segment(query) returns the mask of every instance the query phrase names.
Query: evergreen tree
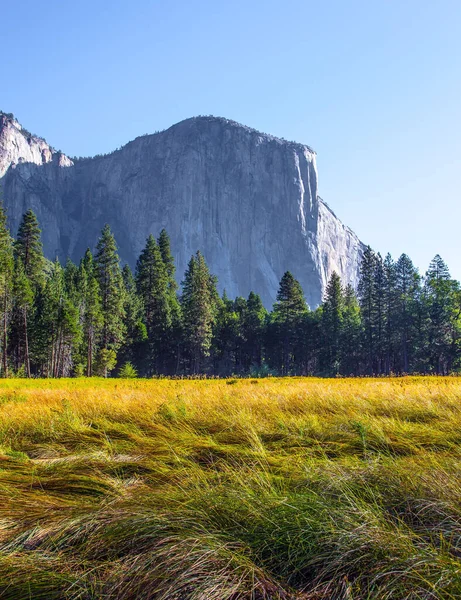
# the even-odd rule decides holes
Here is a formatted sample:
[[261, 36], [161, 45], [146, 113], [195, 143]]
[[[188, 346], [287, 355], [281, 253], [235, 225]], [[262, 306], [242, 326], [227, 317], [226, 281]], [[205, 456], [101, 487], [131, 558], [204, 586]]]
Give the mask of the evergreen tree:
[[169, 332], [172, 324], [170, 294], [168, 273], [158, 245], [153, 236], [150, 235], [138, 260], [136, 270], [136, 280], [137, 290], [143, 304], [148, 343], [149, 364], [146, 371], [150, 374], [154, 372], [159, 373], [164, 366], [163, 361], [163, 349], [167, 346]]
[[353, 286], [349, 285], [345, 289], [343, 295], [342, 329], [341, 332], [341, 373], [344, 375], [359, 375], [361, 371], [361, 363], [360, 365], [361, 354], [360, 343], [362, 335], [362, 326], [360, 308]]
[[390, 254], [387, 254], [383, 263], [384, 279], [384, 301], [385, 323], [384, 358], [384, 371], [387, 376], [395, 370], [395, 358], [397, 342], [396, 341], [396, 332], [395, 328], [397, 300], [396, 293], [396, 269], [395, 264]]
[[91, 251], [87, 249], [84, 256], [81, 260], [78, 269], [77, 282], [77, 286], [79, 297], [79, 316], [82, 329], [82, 343], [79, 354], [79, 369], [89, 377], [93, 375], [95, 360], [98, 350], [103, 323], [103, 319], [101, 303], [100, 290], [95, 264]]
[[36, 216], [33, 211], [29, 209], [23, 216], [18, 231], [17, 238], [14, 244], [15, 257], [21, 261], [23, 265], [25, 274], [28, 278], [34, 292], [44, 284], [44, 259], [41, 240], [41, 233]]
[[104, 322], [101, 303], [100, 289], [98, 281], [94, 273], [90, 272], [88, 276], [83, 315], [83, 329], [87, 352], [86, 355], [86, 376], [90, 378], [93, 374], [94, 363], [97, 347], [101, 334]]
[[385, 371], [386, 355], [386, 293], [387, 289], [386, 275], [382, 258], [379, 252], [375, 257], [374, 283], [373, 290], [373, 325], [375, 333], [374, 355], [374, 373], [381, 374]]
[[308, 309], [302, 289], [299, 283], [290, 272], [286, 272], [281, 279], [276, 302], [274, 306], [271, 322], [272, 326], [268, 329], [269, 339], [272, 338], [272, 347], [277, 346], [281, 348], [279, 367], [282, 374], [287, 374], [296, 369], [297, 356], [299, 357], [302, 340], [300, 334], [301, 329], [299, 326]]
[[412, 361], [414, 358], [414, 343], [416, 336], [416, 328], [417, 320], [416, 318], [420, 278], [411, 260], [406, 254], [402, 254], [399, 258], [395, 267], [396, 295], [396, 311], [395, 326], [400, 348], [397, 364], [399, 372], [409, 373], [413, 366]]
[[183, 337], [181, 307], [178, 299], [177, 292], [178, 288], [175, 277], [175, 266], [170, 247], [170, 239], [165, 229], [162, 229], [158, 241], [159, 246], [163, 261], [165, 265], [168, 277], [168, 286], [169, 292], [168, 299], [170, 307], [171, 323], [168, 335], [167, 342], [164, 346], [163, 357], [163, 362], [166, 373], [171, 374], [177, 372], [179, 367], [181, 342]]
[[242, 332], [243, 337], [242, 362], [244, 370], [248, 372], [250, 368], [261, 369], [263, 358], [263, 344], [265, 331], [265, 327], [268, 316], [268, 312], [265, 308], [259, 295], [250, 291], [246, 304], [246, 308], [243, 315]]
[[428, 337], [427, 352], [431, 370], [438, 374], [448, 374], [458, 357], [460, 291], [459, 284], [451, 279], [447, 266], [440, 256], [436, 255], [429, 265], [425, 280], [425, 297], [427, 304], [429, 321], [428, 326]]
[[175, 276], [175, 268], [174, 259], [171, 252], [170, 244], [170, 240], [168, 235], [165, 229], [161, 230], [158, 240], [158, 244], [163, 262], [165, 266], [168, 280], [169, 289], [175, 294], [177, 287]]
[[206, 368], [205, 361], [209, 357], [212, 340], [213, 328], [216, 321], [217, 308], [219, 304], [219, 296], [216, 289], [216, 279], [211, 276], [203, 255], [198, 251], [190, 260], [185, 275], [182, 287], [181, 305], [183, 318], [184, 345], [189, 361], [191, 373], [203, 372]]
[[123, 342], [126, 330], [124, 322], [125, 317], [124, 302], [124, 287], [115, 240], [109, 226], [107, 224], [103, 229], [97, 245], [95, 260], [95, 268], [100, 290], [102, 315], [101, 348], [104, 352], [100, 354], [100, 361], [101, 371], [106, 378], [111, 367], [115, 366], [117, 352]]
[[124, 342], [119, 354], [118, 360], [119, 364], [125, 365], [124, 373], [129, 373], [130, 367], [134, 369], [134, 364], [139, 365], [142, 361], [142, 356], [144, 345], [148, 338], [146, 326], [144, 322], [142, 298], [137, 294], [136, 283], [129, 265], [125, 265], [122, 271], [122, 275], [125, 288], [125, 311], [126, 317], [125, 321], [127, 331]]
[[79, 270], [77, 266], [69, 259], [68, 259], [65, 266], [63, 275], [64, 279], [64, 284], [66, 297], [72, 301], [78, 307], [81, 301], [80, 294], [78, 287], [79, 283]]
[[376, 264], [377, 260], [376, 255], [369, 245], [364, 252], [360, 268], [360, 276], [358, 288], [358, 293], [362, 317], [364, 340], [365, 361], [367, 374], [372, 374], [374, 370], [376, 342], [375, 320], [375, 282]]
[[322, 323], [321, 323], [323, 343], [323, 366], [326, 372], [337, 375], [340, 371], [342, 356], [342, 341], [343, 321], [344, 301], [340, 278], [335, 271], [333, 272], [327, 285], [322, 312]]
[[57, 260], [52, 267], [51, 272], [44, 286], [38, 293], [36, 297], [36, 316], [33, 326], [32, 354], [39, 373], [49, 377], [69, 376], [72, 370], [74, 354], [81, 339], [81, 329], [79, 319], [79, 311], [67, 294], [65, 284], [65, 272]]
[[14, 265], [13, 293], [17, 335], [15, 341], [16, 365], [16, 369], [19, 370], [20, 366], [24, 367], [26, 376], [30, 378], [31, 374], [29, 347], [29, 339], [28, 316], [33, 304], [34, 297], [30, 281], [26, 274], [22, 260], [17, 258]]
[[2, 326], [2, 330], [1, 343], [2, 351], [1, 372], [3, 377], [8, 377], [8, 330], [11, 317], [12, 306], [13, 286], [14, 261], [13, 254], [13, 241], [7, 226], [7, 219], [0, 199], [0, 310]]
[[239, 371], [241, 367], [241, 347], [243, 334], [242, 329], [242, 319], [246, 306], [246, 301], [242, 298], [238, 298], [234, 301], [229, 299], [224, 291], [222, 299], [218, 306], [216, 322], [213, 333], [214, 343], [213, 353], [215, 360], [215, 366], [214, 371], [222, 375], [230, 375]]

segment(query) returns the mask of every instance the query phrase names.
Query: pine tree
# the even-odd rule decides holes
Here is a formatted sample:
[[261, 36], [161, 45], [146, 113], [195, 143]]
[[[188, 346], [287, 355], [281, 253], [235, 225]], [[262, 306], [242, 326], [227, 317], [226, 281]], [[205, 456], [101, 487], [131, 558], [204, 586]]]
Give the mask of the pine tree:
[[87, 377], [91, 377], [93, 374], [95, 358], [97, 354], [103, 323], [103, 318], [101, 304], [100, 289], [93, 257], [91, 251], [87, 249], [84, 256], [81, 260], [78, 269], [77, 286], [80, 299], [79, 306], [79, 312], [83, 335], [80, 356], [81, 371], [84, 371]]
[[242, 359], [244, 371], [249, 371], [251, 367], [257, 369], [261, 369], [263, 358], [263, 343], [265, 331], [265, 326], [268, 316], [267, 310], [265, 309], [260, 296], [253, 292], [250, 292], [246, 304], [246, 309], [243, 315], [243, 321], [242, 325], [243, 333], [243, 355]]
[[384, 283], [384, 301], [385, 325], [384, 358], [385, 356], [384, 371], [387, 376], [395, 370], [396, 334], [395, 324], [396, 322], [396, 306], [397, 302], [396, 291], [396, 269], [395, 264], [390, 254], [388, 252], [383, 263]]
[[16, 365], [17, 371], [21, 364], [24, 368], [26, 376], [30, 378], [31, 374], [29, 347], [29, 339], [28, 316], [33, 303], [34, 297], [30, 281], [26, 274], [22, 260], [17, 258], [14, 265], [13, 293], [17, 324], [17, 329], [16, 350], [17, 356]]
[[25, 274], [31, 283], [32, 289], [34, 292], [44, 284], [44, 259], [41, 240], [41, 233], [36, 216], [33, 211], [29, 209], [23, 216], [18, 231], [17, 238], [14, 244], [15, 257], [21, 261], [23, 265]]
[[97, 245], [95, 260], [95, 269], [100, 289], [102, 316], [101, 349], [105, 351], [100, 354], [100, 369], [106, 378], [111, 367], [115, 366], [116, 354], [123, 342], [126, 330], [124, 322], [125, 315], [124, 306], [124, 288], [117, 249], [114, 237], [108, 224], [103, 229]]
[[77, 306], [79, 305], [81, 300], [79, 291], [78, 287], [79, 283], [79, 268], [69, 259], [67, 259], [63, 274], [64, 280], [65, 293], [67, 298], [69, 299]]
[[175, 277], [175, 266], [170, 247], [170, 239], [165, 229], [162, 229], [158, 241], [159, 246], [163, 261], [165, 265], [168, 277], [168, 286], [169, 292], [168, 299], [170, 308], [171, 324], [166, 342], [163, 349], [163, 362], [166, 373], [171, 374], [178, 371], [180, 360], [180, 352], [181, 342], [183, 337], [181, 308], [177, 293], [178, 288]]
[[67, 294], [65, 282], [65, 272], [57, 260], [52, 267], [51, 272], [44, 286], [38, 293], [36, 297], [36, 316], [32, 331], [32, 355], [40, 373], [49, 377], [69, 376], [73, 366], [73, 359], [81, 339], [81, 328], [79, 320], [79, 311]]
[[210, 274], [203, 255], [198, 251], [190, 260], [185, 275], [182, 287], [181, 305], [183, 318], [184, 344], [186, 353], [189, 357], [190, 369], [194, 374], [205, 371], [205, 361], [210, 354], [213, 331], [213, 327], [216, 321], [217, 308], [219, 304], [219, 296], [216, 289], [216, 279]]
[[438, 374], [447, 374], [457, 360], [459, 353], [457, 342], [459, 338], [459, 310], [460, 290], [458, 282], [452, 280], [447, 266], [440, 256], [436, 255], [429, 265], [425, 280], [425, 296], [428, 312], [428, 336], [427, 353], [429, 357], [431, 370]]
[[268, 329], [269, 337], [272, 337], [272, 345], [280, 346], [281, 350], [279, 367], [283, 375], [287, 374], [296, 368], [296, 358], [301, 342], [300, 329], [299, 325], [304, 315], [307, 313], [308, 309], [302, 289], [299, 283], [290, 272], [286, 272], [282, 277], [277, 295], [277, 300], [274, 306], [272, 318], [272, 326]]
[[174, 259], [171, 252], [170, 244], [170, 240], [168, 235], [165, 229], [161, 230], [158, 240], [158, 244], [163, 262], [165, 266], [168, 279], [168, 283], [170, 291], [174, 293], [176, 292], [177, 286], [175, 278], [175, 268]]
[[341, 364], [342, 356], [341, 348], [343, 321], [344, 301], [340, 278], [335, 271], [333, 272], [327, 285], [324, 301], [322, 307], [322, 323], [321, 323], [323, 343], [323, 363], [325, 370], [331, 374], [335, 375], [339, 373]]
[[408, 373], [412, 370], [412, 361], [414, 357], [414, 343], [416, 335], [416, 322], [417, 301], [420, 278], [411, 260], [406, 254], [402, 254], [399, 258], [395, 267], [396, 289], [396, 314], [395, 325], [400, 347], [398, 366], [399, 372]]
[[35, 293], [34, 310], [34, 318], [30, 328], [30, 344], [31, 356], [38, 372], [41, 376], [56, 377], [57, 350], [58, 344], [59, 313], [64, 294], [64, 280], [62, 267], [57, 259], [52, 266], [50, 274], [43, 286]]
[[343, 375], [360, 375], [360, 355], [361, 351], [360, 347], [360, 343], [362, 335], [362, 326], [360, 308], [355, 291], [351, 285], [347, 285], [345, 289], [343, 295], [342, 329], [341, 336], [341, 371]]
[[124, 343], [119, 353], [118, 363], [127, 366], [123, 373], [128, 373], [130, 369], [130, 365], [137, 371], [134, 365], [139, 365], [142, 361], [143, 350], [148, 339], [146, 326], [144, 322], [143, 305], [142, 300], [137, 292], [135, 279], [129, 265], [125, 265], [122, 271], [122, 275], [125, 288], [125, 296], [126, 332]]
[[136, 284], [138, 293], [143, 303], [149, 350], [148, 349], [149, 363], [147, 370], [150, 373], [154, 372], [159, 373], [162, 368], [163, 349], [167, 346], [169, 332], [172, 324], [169, 282], [167, 268], [163, 261], [159, 246], [151, 234], [138, 260], [136, 270]]
[[85, 300], [83, 318], [83, 327], [84, 337], [86, 341], [86, 376], [90, 378], [93, 374], [94, 363], [98, 342], [100, 338], [104, 322], [101, 303], [100, 287], [97, 279], [94, 273], [90, 272], [88, 276], [88, 283], [85, 295]]
[[242, 338], [242, 315], [245, 310], [246, 301], [242, 298], [238, 298], [234, 301], [230, 300], [224, 290], [223, 296], [218, 306], [216, 322], [213, 334], [214, 342], [213, 347], [214, 367], [214, 371], [222, 375], [230, 375], [236, 373], [240, 367], [240, 350]]
[[8, 229], [6, 215], [0, 198], [0, 310], [2, 325], [2, 353], [1, 370], [3, 377], [8, 377], [8, 328], [11, 317], [12, 305], [14, 264], [13, 251], [13, 241]]
[[364, 252], [360, 268], [360, 276], [358, 288], [358, 294], [362, 317], [364, 340], [366, 371], [370, 374], [374, 373], [376, 345], [375, 314], [375, 280], [377, 257], [369, 245]]
[[374, 372], [381, 375], [385, 369], [386, 341], [386, 278], [383, 261], [379, 252], [376, 256], [375, 264], [373, 297], [374, 311], [375, 348], [375, 365]]

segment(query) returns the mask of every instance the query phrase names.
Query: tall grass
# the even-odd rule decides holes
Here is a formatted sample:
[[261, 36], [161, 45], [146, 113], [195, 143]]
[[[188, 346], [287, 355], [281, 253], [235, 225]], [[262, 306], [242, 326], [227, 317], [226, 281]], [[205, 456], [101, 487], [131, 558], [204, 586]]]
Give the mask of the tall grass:
[[225, 381], [117, 380], [7, 380], [0, 383], [0, 599], [191, 599], [195, 600], [280, 599], [456, 599], [461, 597], [461, 378], [417, 378], [333, 380], [295, 379], [239, 380], [228, 386]]

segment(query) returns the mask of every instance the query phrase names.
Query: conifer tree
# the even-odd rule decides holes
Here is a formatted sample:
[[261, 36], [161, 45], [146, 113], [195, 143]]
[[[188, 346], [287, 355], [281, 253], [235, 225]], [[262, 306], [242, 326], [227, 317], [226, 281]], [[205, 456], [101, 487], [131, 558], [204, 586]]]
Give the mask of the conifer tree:
[[17, 258], [14, 264], [13, 295], [17, 321], [16, 354], [16, 364], [17, 370], [21, 364], [24, 368], [26, 376], [30, 378], [31, 374], [29, 347], [29, 339], [28, 316], [33, 303], [34, 297], [30, 281], [26, 274], [22, 260]]
[[189, 358], [190, 370], [194, 373], [204, 372], [205, 368], [205, 360], [209, 357], [212, 340], [213, 328], [216, 321], [217, 308], [219, 304], [219, 296], [216, 289], [216, 279], [210, 273], [202, 254], [198, 251], [190, 260], [184, 278], [182, 289], [181, 304], [183, 319], [184, 342], [185, 350]]
[[168, 283], [170, 291], [174, 293], [176, 292], [177, 286], [175, 278], [175, 268], [174, 259], [171, 252], [170, 244], [170, 240], [168, 235], [165, 229], [161, 230], [158, 240], [158, 244], [163, 262], [165, 266], [168, 279]]
[[36, 299], [36, 316], [33, 328], [33, 341], [32, 345], [34, 360], [37, 364], [40, 373], [50, 377], [70, 376], [73, 365], [73, 359], [81, 337], [81, 328], [79, 320], [79, 311], [67, 294], [65, 282], [65, 272], [56, 259], [44, 286], [38, 293]]
[[2, 326], [2, 331], [1, 342], [2, 352], [1, 371], [3, 377], [8, 377], [8, 329], [11, 316], [12, 306], [13, 284], [14, 261], [13, 254], [13, 241], [8, 229], [6, 215], [0, 198], [0, 310]]
[[340, 278], [335, 271], [333, 272], [327, 285], [324, 302], [322, 308], [322, 323], [321, 323], [323, 338], [323, 360], [324, 368], [331, 374], [338, 374], [340, 370], [342, 355], [341, 348], [343, 321], [344, 301]]
[[414, 341], [416, 334], [416, 319], [417, 301], [420, 278], [411, 260], [406, 254], [402, 254], [399, 258], [395, 267], [396, 289], [396, 313], [395, 326], [400, 346], [399, 359], [398, 363], [400, 372], [406, 373], [410, 372], [412, 365]]
[[36, 216], [30, 208], [23, 216], [18, 231], [17, 237], [14, 245], [15, 257], [21, 261], [23, 265], [25, 274], [31, 283], [32, 289], [34, 292], [44, 284], [44, 259], [41, 238], [41, 231]]
[[268, 314], [259, 295], [250, 291], [246, 304], [246, 309], [243, 315], [243, 321], [242, 325], [243, 335], [243, 355], [242, 360], [244, 369], [247, 371], [253, 366], [257, 369], [261, 368], [263, 357], [263, 350], [264, 330]]
[[101, 348], [104, 352], [100, 352], [100, 370], [106, 378], [111, 367], [115, 367], [116, 353], [122, 344], [126, 330], [124, 322], [125, 315], [124, 304], [124, 288], [116, 243], [110, 228], [107, 224], [103, 229], [97, 245], [95, 260], [95, 269], [100, 288], [102, 319], [101, 338]]
[[158, 243], [163, 261], [165, 265], [168, 277], [168, 288], [169, 290], [168, 299], [170, 307], [171, 323], [168, 335], [167, 342], [164, 346], [163, 356], [164, 356], [163, 364], [167, 373], [171, 374], [178, 371], [180, 359], [180, 350], [182, 338], [182, 322], [181, 307], [178, 298], [177, 292], [178, 288], [175, 277], [175, 266], [173, 257], [170, 246], [170, 239], [165, 229], [162, 230], [158, 239]]
[[147, 239], [146, 244], [138, 260], [136, 270], [136, 284], [138, 292], [143, 304], [149, 349], [148, 348], [149, 364], [147, 368], [148, 373], [160, 372], [162, 366], [162, 350], [167, 345], [168, 335], [172, 324], [169, 282], [167, 268], [164, 263], [159, 247], [154, 237], [150, 235]]
[[341, 337], [341, 372], [345, 375], [359, 375], [361, 371], [360, 357], [361, 351], [360, 345], [362, 334], [362, 325], [360, 311], [360, 307], [354, 290], [351, 285], [347, 285], [344, 291], [343, 296], [342, 328]]
[[374, 307], [374, 319], [375, 341], [374, 372], [377, 374], [383, 374], [385, 367], [386, 339], [386, 279], [383, 261], [379, 252], [375, 258], [374, 287], [373, 291], [374, 295], [373, 301]]
[[64, 280], [64, 284], [66, 297], [72, 301], [76, 306], [80, 306], [81, 299], [78, 287], [79, 283], [79, 269], [76, 264], [69, 259], [67, 259], [63, 274]]
[[303, 291], [299, 283], [290, 272], [286, 272], [282, 277], [277, 295], [277, 300], [274, 306], [272, 318], [272, 326], [268, 335], [272, 338], [272, 345], [281, 347], [279, 368], [283, 374], [288, 374], [291, 370], [296, 368], [296, 355], [301, 343], [300, 328], [299, 326], [303, 317], [308, 310]]
[[142, 300], [137, 292], [135, 279], [129, 265], [125, 265], [122, 270], [122, 275], [125, 288], [125, 311], [126, 317], [125, 321], [126, 325], [126, 336], [118, 358], [118, 363], [126, 366], [123, 372], [128, 373], [130, 367], [125, 365], [130, 365], [132, 368], [142, 362], [142, 353], [144, 345], [148, 338], [146, 326], [144, 322], [143, 305]]
[[459, 355], [457, 344], [459, 337], [460, 288], [458, 283], [452, 280], [447, 266], [440, 256], [436, 255], [429, 265], [425, 280], [425, 295], [428, 312], [428, 337], [427, 352], [432, 370], [438, 374], [447, 374]]
[[92, 255], [88, 248], [79, 266], [79, 288], [81, 296], [81, 301], [80, 318], [83, 330], [84, 360], [86, 367], [85, 371], [87, 377], [91, 377], [93, 374], [94, 363], [103, 324], [103, 319], [99, 284]]
[[395, 264], [390, 254], [388, 252], [383, 263], [384, 287], [385, 338], [384, 345], [384, 373], [388, 375], [395, 370], [395, 359], [396, 337], [395, 323], [396, 319], [396, 269]]
[[239, 368], [240, 348], [242, 337], [242, 314], [245, 310], [246, 301], [242, 298], [238, 298], [234, 301], [229, 299], [225, 290], [218, 306], [216, 324], [213, 333], [214, 342], [213, 347], [213, 352], [215, 359], [215, 366], [214, 371], [222, 375], [230, 375], [236, 372]]
[[376, 339], [375, 322], [375, 278], [377, 257], [369, 245], [364, 252], [360, 268], [360, 276], [358, 290], [363, 326], [365, 359], [367, 373], [372, 374], [374, 370], [375, 362]]

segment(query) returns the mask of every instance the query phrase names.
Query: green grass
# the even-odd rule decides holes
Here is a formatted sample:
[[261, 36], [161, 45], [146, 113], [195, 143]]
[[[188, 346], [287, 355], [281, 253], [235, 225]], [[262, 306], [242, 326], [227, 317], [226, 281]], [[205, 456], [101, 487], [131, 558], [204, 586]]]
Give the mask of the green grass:
[[7, 380], [0, 383], [0, 599], [133, 599], [196, 600], [457, 599], [461, 597], [461, 378], [410, 378], [351, 380], [286, 379], [210, 381], [126, 380]]

